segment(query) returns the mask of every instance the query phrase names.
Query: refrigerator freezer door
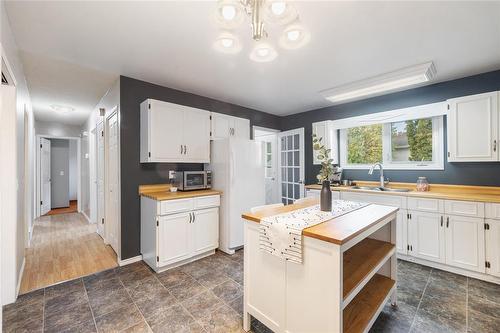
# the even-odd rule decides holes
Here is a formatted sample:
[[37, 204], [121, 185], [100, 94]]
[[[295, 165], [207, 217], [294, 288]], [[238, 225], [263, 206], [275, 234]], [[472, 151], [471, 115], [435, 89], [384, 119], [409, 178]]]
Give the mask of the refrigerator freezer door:
[[244, 224], [241, 216], [244, 212], [248, 212], [253, 206], [265, 205], [265, 189], [264, 166], [263, 143], [237, 138], [230, 139], [229, 154], [229, 191], [228, 195], [229, 225], [229, 247], [232, 248], [243, 246], [244, 242]]

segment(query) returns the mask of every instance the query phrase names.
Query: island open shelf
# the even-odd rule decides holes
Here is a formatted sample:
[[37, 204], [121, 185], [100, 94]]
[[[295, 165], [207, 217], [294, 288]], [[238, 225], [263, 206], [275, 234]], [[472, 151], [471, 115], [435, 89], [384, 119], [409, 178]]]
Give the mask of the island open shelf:
[[276, 333], [305, 332], [339, 333], [346, 332], [367, 332], [388, 300], [395, 305], [396, 299], [397, 263], [395, 247], [396, 241], [396, 215], [399, 208], [372, 204], [303, 230], [302, 249], [302, 263], [294, 263], [260, 250], [260, 222], [262, 218], [299, 209], [318, 202], [304, 202], [277, 208], [266, 208], [260, 212], [243, 214], [245, 221], [244, 284], [244, 296], [243, 327], [246, 332], [250, 330], [251, 315], [256, 318]]
[[386, 261], [387, 262], [395, 252], [395, 245], [389, 242], [366, 238], [343, 253], [343, 307], [346, 307], [356, 295], [359, 290], [365, 286]]
[[343, 333], [359, 333], [364, 332], [371, 322], [373, 322], [383, 306], [387, 301], [395, 285], [395, 281], [379, 274], [375, 274], [343, 311]]

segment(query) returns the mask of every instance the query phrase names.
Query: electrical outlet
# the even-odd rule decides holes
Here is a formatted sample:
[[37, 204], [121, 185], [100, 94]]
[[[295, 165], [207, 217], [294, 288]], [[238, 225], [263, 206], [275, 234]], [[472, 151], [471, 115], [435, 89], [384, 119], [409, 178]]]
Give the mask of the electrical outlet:
[[171, 180], [175, 178], [176, 171], [169, 171], [169, 179]]

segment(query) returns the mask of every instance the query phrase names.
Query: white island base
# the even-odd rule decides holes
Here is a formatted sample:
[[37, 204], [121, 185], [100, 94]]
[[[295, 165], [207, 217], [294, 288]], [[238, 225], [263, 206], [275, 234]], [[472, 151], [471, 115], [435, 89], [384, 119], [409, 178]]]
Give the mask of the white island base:
[[[243, 325], [245, 332], [250, 330], [251, 315], [277, 333], [285, 332], [294, 333], [367, 332], [388, 300], [396, 305], [396, 257], [395, 253], [396, 233], [396, 216], [397, 208], [371, 205], [306, 230], [315, 230], [316, 236], [303, 236], [303, 264], [288, 262], [259, 249], [259, 224], [257, 219], [245, 217], [244, 288], [244, 308]], [[341, 231], [342, 236], [337, 239], [332, 236], [338, 234], [336, 228], [352, 229]], [[359, 221], [368, 217], [373, 220], [369, 221]], [[326, 232], [325, 237], [321, 237], [322, 232]]]

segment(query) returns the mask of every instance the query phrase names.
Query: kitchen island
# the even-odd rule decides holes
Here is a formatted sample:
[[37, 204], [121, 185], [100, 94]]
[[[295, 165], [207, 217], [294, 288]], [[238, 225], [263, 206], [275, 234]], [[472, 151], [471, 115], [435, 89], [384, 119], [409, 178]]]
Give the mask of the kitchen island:
[[302, 251], [302, 263], [294, 263], [268, 253], [260, 249], [260, 223], [263, 218], [297, 210], [318, 204], [317, 197], [298, 204], [261, 210], [257, 213], [247, 213], [242, 216], [245, 221], [244, 296], [244, 330], [250, 331], [250, 316], [255, 317], [275, 332], [313, 332], [317, 333], [336, 332], [367, 332], [372, 325], [385, 304], [390, 298], [392, 303], [396, 304], [396, 258], [395, 254], [396, 232], [396, 215], [399, 208], [377, 205], [369, 205], [303, 230]]

